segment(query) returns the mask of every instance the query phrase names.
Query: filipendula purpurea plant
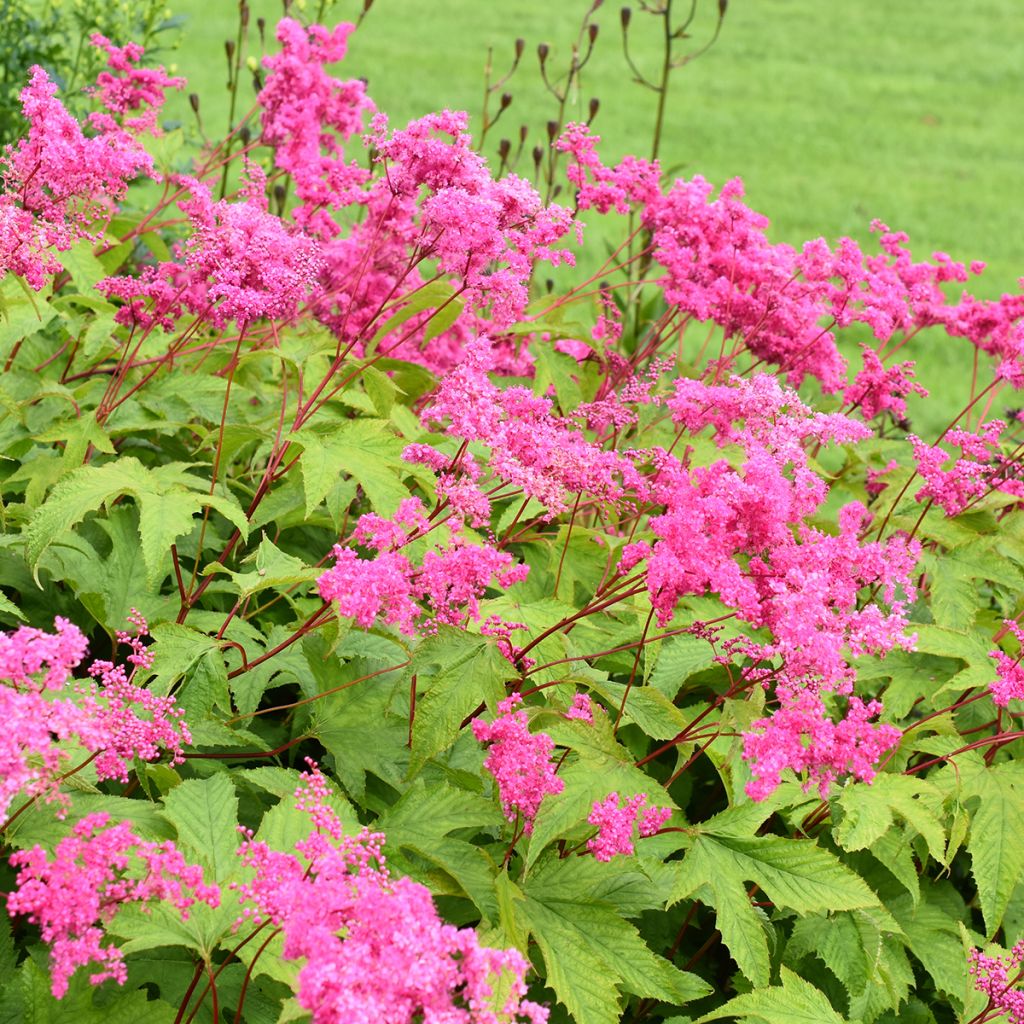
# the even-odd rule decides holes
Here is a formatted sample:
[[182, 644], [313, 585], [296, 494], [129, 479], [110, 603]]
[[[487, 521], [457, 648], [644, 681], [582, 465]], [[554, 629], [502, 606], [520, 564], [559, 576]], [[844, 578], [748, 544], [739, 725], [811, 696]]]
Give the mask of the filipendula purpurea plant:
[[[1021, 295], [983, 302], [959, 288], [985, 268], [941, 254], [915, 260], [904, 235], [876, 223], [877, 247], [815, 239], [799, 249], [770, 242], [738, 183], [666, 178], [656, 161], [635, 156], [608, 166], [588, 125], [560, 120], [530, 179], [491, 169], [456, 111], [391, 126], [359, 78], [338, 76], [352, 29], [284, 19], [258, 71], [254, 104], [225, 139], [191, 151], [159, 122], [164, 95], [184, 83], [141, 61], [139, 47], [95, 37], [106, 62], [85, 121], [71, 116], [45, 70], [26, 69], [23, 136], [4, 154], [0, 225], [2, 499], [0, 689], [7, 725], [0, 751], [6, 902], [1, 1007], [9, 1020], [332, 1021], [974, 1021], [1017, 1019], [1024, 787], [1015, 759], [1021, 737], [1021, 429], [1011, 393], [1024, 383]], [[924, 327], [976, 354], [971, 399], [937, 438], [909, 434], [907, 402], [923, 400], [903, 345]], [[605, 214], [627, 231], [594, 273], [568, 273]], [[538, 286], [543, 264], [562, 266], [566, 286]], [[569, 68], [578, 77], [592, 33], [585, 29]], [[649, 12], [674, 26], [669, 2]]]

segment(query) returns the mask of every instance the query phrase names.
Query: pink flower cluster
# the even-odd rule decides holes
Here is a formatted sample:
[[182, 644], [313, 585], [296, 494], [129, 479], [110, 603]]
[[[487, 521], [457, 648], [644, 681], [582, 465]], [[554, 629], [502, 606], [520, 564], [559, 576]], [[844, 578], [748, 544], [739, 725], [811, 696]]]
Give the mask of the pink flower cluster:
[[127, 782], [129, 762], [136, 757], [150, 761], [167, 749], [176, 761], [191, 738], [173, 697], [159, 697], [133, 683], [135, 670], [148, 668], [152, 658], [140, 640], [147, 630], [146, 621], [132, 611], [135, 634], [119, 633], [118, 640], [130, 646], [131, 674], [112, 662], [96, 661], [88, 668], [96, 682], [76, 684], [68, 696], [53, 696], [65, 689], [74, 668], [80, 663], [87, 650], [86, 640], [76, 626], [58, 617], [53, 635], [25, 626], [10, 634], [0, 634], [0, 684], [0, 712], [9, 726], [0, 735], [0, 816], [5, 815], [15, 795], [56, 797], [56, 778], [68, 754], [61, 742], [72, 740], [97, 755], [94, 768], [101, 779], [114, 778]]
[[574, 695], [570, 708], [565, 713], [566, 718], [572, 720], [578, 720], [590, 725], [594, 724], [592, 701], [588, 694], [578, 693]]
[[904, 420], [907, 415], [906, 398], [911, 392], [927, 398], [928, 391], [913, 379], [914, 362], [907, 361], [885, 368], [876, 351], [869, 346], [862, 345], [863, 368], [844, 392], [844, 402], [858, 407], [864, 419], [868, 421], [885, 412], [889, 412], [898, 420]]
[[325, 73], [324, 66], [344, 59], [348, 38], [355, 26], [342, 22], [330, 30], [315, 24], [307, 29], [289, 17], [278, 22], [276, 34], [282, 48], [279, 53], [263, 58], [269, 75], [256, 100], [262, 108], [262, 140], [275, 148], [275, 165], [293, 177], [296, 191], [303, 204], [294, 216], [313, 233], [331, 237], [339, 230], [324, 211], [352, 203], [369, 175], [353, 161], [345, 162], [343, 144], [363, 128], [363, 114], [374, 109], [361, 80], [340, 80]]
[[[990, 655], [997, 663], [997, 679], [988, 685], [993, 701], [999, 707], [1006, 708], [1010, 700], [1024, 699], [1024, 669], [1021, 665], [1023, 654], [1013, 658], [997, 648], [990, 651]], [[1004, 620], [1004, 625], [1008, 631], [1012, 633], [1024, 650], [1024, 631], [1014, 620]]]
[[149, 326], [156, 323], [170, 330], [186, 310], [221, 328], [233, 320], [241, 327], [261, 318], [290, 320], [315, 287], [322, 264], [318, 242], [268, 212], [263, 171], [250, 163], [239, 202], [213, 201], [209, 187], [191, 178], [180, 181], [190, 195], [178, 205], [189, 215], [194, 232], [179, 249], [182, 262], [169, 261], [144, 268], [139, 278], [124, 276], [107, 278], [97, 287], [106, 295], [127, 300], [116, 316], [121, 323]]
[[52, 860], [41, 846], [14, 853], [9, 862], [19, 869], [16, 890], [7, 896], [8, 914], [25, 916], [40, 928], [43, 939], [51, 948], [52, 994], [58, 999], [66, 993], [69, 980], [78, 967], [93, 963], [103, 968], [89, 977], [94, 985], [110, 977], [123, 985], [127, 975], [122, 952], [116, 945], [103, 945], [104, 927], [120, 907], [133, 902], [167, 901], [187, 917], [189, 908], [198, 901], [218, 907], [220, 896], [218, 887], [204, 885], [201, 868], [188, 864], [172, 842], [154, 843], [141, 840], [125, 821], [106, 829], [110, 815], [102, 812], [86, 815], [74, 827], [73, 834], [58, 842]]
[[111, 130], [117, 123], [111, 115], [121, 118], [120, 124], [123, 129], [134, 134], [142, 133], [159, 134], [157, 118], [165, 102], [165, 94], [168, 89], [182, 89], [186, 84], [184, 78], [168, 76], [163, 67], [145, 68], [137, 66], [144, 53], [143, 46], [130, 42], [120, 48], [99, 33], [90, 35], [90, 43], [107, 54], [107, 70], [100, 72], [94, 88], [88, 90], [106, 110], [107, 114], [95, 113], [90, 117], [90, 124], [102, 130]]
[[483, 765], [496, 780], [503, 810], [508, 821], [515, 823], [521, 821], [525, 833], [530, 835], [542, 800], [547, 795], [556, 795], [564, 789], [564, 782], [556, 774], [556, 766], [550, 760], [555, 743], [546, 733], [530, 733], [525, 709], [515, 710], [523, 699], [516, 692], [498, 704], [499, 715], [490, 723], [475, 719], [472, 723], [473, 734], [479, 742], [491, 744]]
[[[340, 822], [330, 807], [327, 782], [314, 766], [295, 795], [301, 808], [309, 813], [316, 830], [296, 845], [300, 856], [274, 851], [249, 835], [239, 852], [254, 874], [253, 881], [239, 886], [250, 919], [272, 921], [284, 932], [284, 956], [306, 959], [298, 978], [298, 1003], [313, 1014], [313, 1024], [410, 1024], [419, 1020], [451, 1024], [545, 1024], [548, 1010], [525, 999], [528, 962], [516, 949], [499, 950], [480, 946], [475, 931], [447, 925], [439, 919], [428, 889], [408, 878], [394, 879], [389, 875], [382, 852], [383, 835], [364, 830], [355, 837], [345, 836]], [[499, 1005], [494, 987], [504, 977], [506, 996]]]
[[[1007, 957], [986, 955], [974, 948], [969, 954], [969, 973], [973, 976], [975, 989], [988, 997], [992, 1011], [1000, 1015], [1005, 1014], [1008, 1024], [1024, 1024], [1024, 991], [1014, 987], [1021, 978], [1021, 968], [1024, 963], [1024, 940], [1015, 943]], [[991, 1015], [986, 1015], [986, 1019], [991, 1019]]]
[[495, 361], [487, 339], [476, 339], [467, 350], [461, 363], [444, 378], [425, 417], [428, 422], [448, 420], [446, 434], [470, 441], [480, 441], [490, 448], [489, 467], [495, 476], [546, 506], [550, 517], [566, 511], [570, 494], [582, 494], [607, 504], [620, 505], [645, 493], [644, 481], [631, 458], [588, 440], [582, 432], [552, 414], [551, 402], [522, 387], [498, 388], [487, 376]]
[[324, 601], [337, 601], [340, 614], [354, 619], [364, 629], [380, 618], [412, 636], [422, 621], [428, 630], [440, 624], [459, 625], [468, 617], [479, 619], [479, 599], [493, 583], [506, 588], [525, 578], [529, 566], [515, 563], [513, 556], [490, 545], [476, 545], [464, 541], [456, 530], [449, 545], [424, 552], [418, 568], [398, 549], [429, 530], [419, 499], [406, 499], [390, 521], [373, 514], [361, 516], [351, 539], [377, 549], [373, 558], [361, 558], [354, 549], [337, 545], [331, 550], [336, 563], [319, 577], [318, 588]]
[[990, 420], [975, 433], [959, 428], [948, 431], [945, 438], [949, 444], [961, 448], [961, 454], [948, 469], [949, 454], [938, 445], [930, 446], [914, 435], [908, 435], [918, 464], [917, 471], [926, 484], [915, 493], [915, 501], [932, 500], [951, 517], [965, 510], [973, 502], [994, 490], [1024, 498], [1024, 483], [1015, 478], [1019, 470], [1001, 454], [1000, 437], [1006, 425], [1002, 420]]
[[[61, 267], [52, 250], [67, 251], [76, 240], [100, 238], [132, 178], [152, 174], [152, 160], [137, 139], [108, 115], [94, 116], [95, 135], [89, 137], [57, 98], [57, 86], [40, 66], [32, 67], [30, 82], [21, 95], [23, 112], [28, 123], [27, 134], [0, 157], [0, 274], [9, 271], [22, 276], [38, 292]], [[162, 79], [166, 86], [174, 80]]]
[[648, 796], [644, 792], [634, 795], [621, 804], [619, 794], [613, 791], [602, 801], [595, 802], [591, 813], [588, 817], [588, 823], [598, 828], [598, 834], [587, 841], [587, 849], [597, 860], [607, 862], [617, 855], [633, 855], [636, 830], [642, 838], [655, 835], [672, 813], [671, 808], [647, 806]]
[[754, 731], [744, 733], [744, 759], [750, 762], [753, 779], [746, 787], [747, 794], [754, 800], [763, 800], [779, 786], [783, 770], [790, 769], [799, 774], [806, 772], [805, 792], [816, 786], [821, 796], [827, 796], [831, 784], [841, 774], [848, 772], [861, 781], [869, 781], [875, 777], [875, 766], [880, 757], [899, 743], [902, 735], [897, 727], [887, 724], [873, 724], [868, 720], [882, 712], [878, 700], [865, 703], [856, 697], [849, 697], [846, 715], [837, 723], [830, 718], [821, 697], [808, 690], [795, 694], [768, 718], [753, 722]]

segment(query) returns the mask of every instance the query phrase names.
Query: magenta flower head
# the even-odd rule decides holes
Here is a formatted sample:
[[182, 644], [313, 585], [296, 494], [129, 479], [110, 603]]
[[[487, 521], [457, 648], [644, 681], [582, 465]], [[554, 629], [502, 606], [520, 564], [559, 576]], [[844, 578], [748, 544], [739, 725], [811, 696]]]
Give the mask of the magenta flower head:
[[510, 822], [521, 820], [525, 833], [530, 834], [542, 800], [547, 795], [558, 795], [564, 787], [563, 781], [555, 774], [556, 768], [550, 759], [554, 746], [553, 740], [545, 733], [531, 734], [528, 727], [528, 717], [525, 710], [514, 710], [522, 701], [520, 694], [513, 694], [498, 704], [499, 715], [490, 724], [476, 718], [472, 724], [473, 734], [479, 742], [492, 744], [483, 765], [497, 781], [503, 811]]

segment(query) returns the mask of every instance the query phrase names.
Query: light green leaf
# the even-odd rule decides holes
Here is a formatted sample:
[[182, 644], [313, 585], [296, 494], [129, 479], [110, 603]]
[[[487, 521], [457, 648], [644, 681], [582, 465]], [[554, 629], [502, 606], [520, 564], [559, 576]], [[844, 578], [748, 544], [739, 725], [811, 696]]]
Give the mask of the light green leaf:
[[249, 527], [237, 502], [208, 493], [208, 486], [199, 478], [191, 475], [179, 464], [168, 464], [155, 469], [146, 468], [133, 457], [122, 457], [101, 466], [88, 465], [79, 468], [58, 483], [42, 506], [36, 511], [25, 531], [29, 564], [36, 570], [43, 551], [86, 516], [124, 494], [131, 495], [140, 506], [139, 533], [149, 586], [155, 586], [171, 569], [168, 553], [171, 543], [193, 528], [193, 515], [205, 507], [213, 507], [223, 514], [246, 536]]
[[972, 811], [968, 844], [975, 882], [988, 936], [993, 936], [1001, 923], [1013, 890], [1024, 873], [1024, 844], [1020, 841], [1024, 831], [1024, 768], [1018, 763], [1003, 763], [988, 767], [979, 759], [961, 759], [961, 777], [964, 787], [964, 797]]
[[699, 1019], [696, 1024], [717, 1020], [727, 1017], [756, 1020], [758, 1024], [845, 1024], [845, 1019], [836, 1012], [824, 993], [785, 967], [781, 967], [781, 986], [758, 989], [733, 998], [715, 1010]]
[[408, 673], [417, 677], [417, 697], [410, 771], [415, 772], [430, 758], [448, 748], [457, 738], [463, 721], [482, 703], [492, 708], [505, 696], [505, 681], [514, 676], [514, 669], [498, 650], [492, 639], [442, 625], [437, 635], [424, 641], [417, 650]]
[[208, 869], [208, 880], [221, 884], [236, 875], [240, 866], [236, 853], [238, 842], [238, 803], [234, 788], [226, 774], [218, 773], [207, 778], [186, 780], [169, 792], [164, 799], [164, 816], [177, 830], [179, 846], [188, 857]]

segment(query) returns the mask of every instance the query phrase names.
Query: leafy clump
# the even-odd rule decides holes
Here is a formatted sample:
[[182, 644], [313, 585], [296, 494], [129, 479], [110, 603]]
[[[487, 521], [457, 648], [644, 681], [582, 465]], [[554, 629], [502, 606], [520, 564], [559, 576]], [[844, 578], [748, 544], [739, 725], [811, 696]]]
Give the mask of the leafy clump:
[[[159, 123], [164, 96], [184, 83], [147, 64], [139, 44], [93, 36], [103, 62], [81, 119], [42, 66], [25, 69], [24, 129], [3, 156], [0, 198], [0, 435], [3, 441], [0, 633], [0, 814], [9, 865], [1, 1012], [19, 1020], [60, 998], [77, 1020], [551, 1021], [980, 1021], [1018, 1015], [1024, 778], [1018, 768], [1024, 566], [1019, 417], [999, 408], [1024, 381], [1024, 299], [955, 295], [984, 265], [912, 257], [908, 237], [876, 222], [877, 248], [815, 238], [800, 249], [772, 242], [738, 181], [667, 180], [655, 159], [605, 164], [590, 125], [554, 120], [528, 181], [504, 145], [497, 174], [473, 140], [467, 115], [445, 110], [393, 128], [359, 78], [335, 75], [353, 30], [283, 20], [255, 81], [255, 105], [224, 140], [194, 145]], [[900, 350], [920, 330], [962, 346], [975, 364], [970, 402], [938, 437], [916, 437], [905, 420], [928, 397]], [[604, 262], [592, 222], [614, 212], [630, 233]], [[587, 57], [576, 49], [565, 88], [577, 82]], [[241, 54], [228, 48], [237, 95]], [[546, 289], [540, 267], [566, 275]]]

